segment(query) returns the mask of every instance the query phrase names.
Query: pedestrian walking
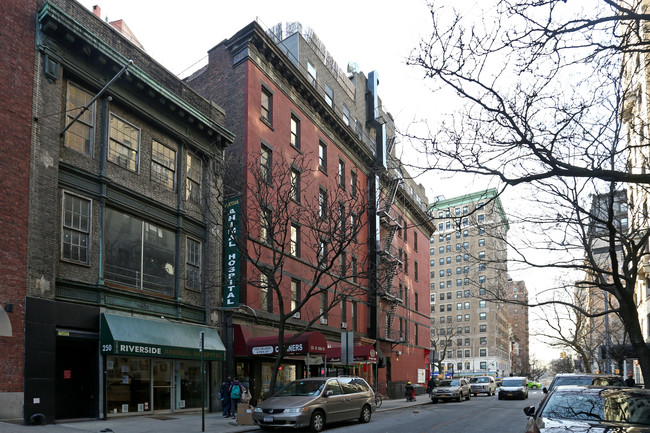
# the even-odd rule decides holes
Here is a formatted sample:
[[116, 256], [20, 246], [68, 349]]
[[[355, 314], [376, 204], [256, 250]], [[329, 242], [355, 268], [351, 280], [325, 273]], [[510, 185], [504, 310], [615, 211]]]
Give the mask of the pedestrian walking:
[[231, 407], [232, 417], [235, 418], [237, 413], [237, 406], [241, 399], [243, 391], [243, 386], [239, 383], [237, 378], [235, 378], [232, 383], [230, 389], [230, 393]]
[[630, 387], [635, 387], [635, 381], [632, 374], [629, 374], [627, 379], [625, 379], [625, 384]]
[[434, 388], [436, 387], [436, 383], [435, 376], [431, 376], [431, 377], [427, 383], [426, 393], [429, 394], [430, 397], [433, 392]]
[[232, 379], [228, 377], [222, 384], [220, 390], [220, 397], [222, 405], [223, 411], [222, 416], [225, 418], [231, 416], [231, 404], [230, 391]]

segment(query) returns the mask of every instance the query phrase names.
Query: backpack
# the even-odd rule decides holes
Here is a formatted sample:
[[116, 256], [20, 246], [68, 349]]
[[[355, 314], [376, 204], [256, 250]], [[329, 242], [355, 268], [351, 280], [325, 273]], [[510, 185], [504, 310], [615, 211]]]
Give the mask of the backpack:
[[239, 399], [241, 396], [241, 387], [238, 385], [233, 385], [231, 390], [231, 394], [230, 395], [232, 399]]

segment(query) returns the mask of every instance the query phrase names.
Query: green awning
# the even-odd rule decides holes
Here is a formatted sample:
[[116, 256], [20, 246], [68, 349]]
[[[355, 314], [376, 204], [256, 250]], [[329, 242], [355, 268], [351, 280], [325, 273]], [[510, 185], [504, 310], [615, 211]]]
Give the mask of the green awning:
[[201, 359], [200, 346], [200, 333], [204, 331], [204, 359], [212, 361], [225, 361], [225, 348], [216, 330], [211, 328], [165, 321], [102, 313], [101, 317], [100, 336], [101, 353], [105, 354], [185, 359]]

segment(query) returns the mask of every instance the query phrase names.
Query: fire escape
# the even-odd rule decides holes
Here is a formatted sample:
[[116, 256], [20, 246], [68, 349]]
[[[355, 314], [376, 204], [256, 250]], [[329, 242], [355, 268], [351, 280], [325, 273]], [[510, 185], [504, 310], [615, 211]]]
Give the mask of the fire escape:
[[384, 189], [383, 200], [379, 207], [378, 212], [380, 219], [380, 223], [383, 228], [382, 232], [383, 238], [380, 252], [381, 262], [381, 274], [379, 295], [383, 305], [387, 303], [385, 337], [388, 340], [398, 340], [400, 337], [393, 327], [398, 305], [402, 303], [400, 296], [393, 284], [394, 279], [402, 265], [402, 259], [401, 255], [393, 244], [394, 238], [397, 231], [402, 228], [398, 221], [391, 214], [391, 210], [398, 190], [403, 181], [398, 170], [388, 170], [389, 180], [387, 185]]

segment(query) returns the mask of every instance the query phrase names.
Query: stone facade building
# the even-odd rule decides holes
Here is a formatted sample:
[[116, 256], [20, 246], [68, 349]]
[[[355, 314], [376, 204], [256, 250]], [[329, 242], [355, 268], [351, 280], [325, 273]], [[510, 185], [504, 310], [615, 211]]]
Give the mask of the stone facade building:
[[[2, 352], [2, 362], [13, 357], [25, 362], [4, 373], [0, 393], [2, 418], [23, 418], [27, 424], [73, 418], [90, 418], [159, 411], [179, 411], [199, 408], [201, 369], [197, 344], [202, 334], [210, 379], [218, 385], [225, 351], [217, 332], [222, 262], [221, 202], [215, 199], [222, 196], [221, 180], [215, 173], [233, 136], [224, 126], [225, 111], [195, 93], [116, 29], [72, 0], [21, 2], [15, 26], [32, 30], [31, 52], [21, 51], [26, 63], [32, 65], [21, 78], [22, 89], [16, 100], [29, 96], [30, 104], [22, 103], [30, 121], [30, 142], [14, 143], [16, 149], [28, 148], [29, 191], [21, 177], [14, 179], [22, 184], [16, 210], [18, 216], [27, 209], [22, 203], [30, 201], [25, 228], [17, 226], [16, 234], [27, 233], [20, 243], [25, 248], [26, 257], [17, 256], [16, 280], [8, 287], [15, 306], [11, 318], [13, 335], [0, 337], [15, 353]], [[4, 185], [8, 173], [3, 170], [0, 176]], [[219, 388], [209, 387], [215, 399]]]
[[432, 346], [435, 350], [440, 374], [467, 376], [488, 374], [497, 375], [506, 375], [512, 372], [509, 331], [506, 306], [501, 302], [492, 302], [493, 299], [503, 299], [508, 286], [507, 263], [507, 232], [510, 227], [496, 190], [492, 189], [449, 199], [441, 199], [429, 206], [437, 226], [437, 231], [430, 241], [430, 263], [431, 293], [430, 301]]

